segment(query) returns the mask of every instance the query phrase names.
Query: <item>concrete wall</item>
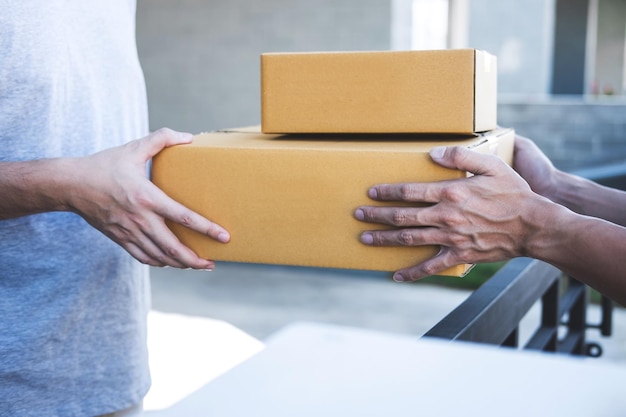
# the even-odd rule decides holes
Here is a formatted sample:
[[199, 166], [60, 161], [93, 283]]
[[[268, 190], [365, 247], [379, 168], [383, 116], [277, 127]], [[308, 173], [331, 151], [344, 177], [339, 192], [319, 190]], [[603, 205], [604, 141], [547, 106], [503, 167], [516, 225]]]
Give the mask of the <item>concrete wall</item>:
[[554, 55], [551, 93], [556, 94], [582, 95], [585, 91], [585, 82], [586, 52], [588, 29], [589, 0], [557, 0], [554, 42]]
[[569, 171], [614, 164], [626, 164], [626, 102], [610, 99], [585, 102], [579, 99], [555, 99], [544, 102], [501, 102], [498, 108], [500, 125], [514, 127], [518, 133], [533, 139], [552, 160], [557, 167]]
[[[495, 0], [469, 0], [467, 46], [485, 49], [497, 55], [499, 62], [499, 95], [498, 120], [501, 125], [515, 128], [520, 134], [533, 138], [559, 168], [571, 171], [610, 164], [626, 163], [626, 101], [617, 97], [596, 99], [551, 97], [556, 16], [556, 0], [527, 0], [518, 2]], [[602, 39], [609, 37], [611, 42], [605, 40], [598, 52], [602, 53], [621, 39], [623, 45], [624, 32], [620, 7], [614, 3], [624, 4], [624, 0], [600, 0], [603, 26], [600, 35]], [[615, 69], [623, 66], [614, 64], [615, 60], [623, 59], [623, 52], [613, 51], [611, 61], [598, 56], [600, 66], [606, 66], [605, 62], [611, 62], [612, 77], [616, 78]], [[585, 48], [584, 36], [577, 47]], [[564, 7], [569, 7], [569, 2], [562, 0]], [[619, 32], [618, 25], [621, 29], [621, 37], [615, 34]]]
[[[392, 0], [321, 0], [314, 2], [299, 0], [231, 0], [227, 1], [203, 0], [139, 0], [137, 22], [138, 47], [147, 82], [152, 130], [164, 126], [194, 132], [260, 123], [259, 54], [266, 51], [358, 50], [390, 49]], [[538, 102], [532, 98], [549, 92], [551, 37], [551, 15], [555, 0], [526, 0], [513, 9], [509, 3], [490, 0], [471, 0], [470, 46], [491, 50], [499, 56], [501, 103], [499, 107], [499, 122], [535, 139], [560, 168], [571, 169], [620, 162], [626, 160], [626, 104], [587, 103], [582, 100]], [[517, 100], [506, 100], [507, 92], [516, 92]], [[396, 12], [403, 12], [396, 6], [407, 2], [395, 0]]]
[[596, 50], [595, 80], [599, 93], [611, 91], [615, 94], [625, 94], [624, 85], [626, 84], [623, 78], [624, 74], [625, 58], [626, 10], [626, 1], [622, 0], [601, 0], [598, 4], [598, 28]]
[[499, 84], [498, 89], [500, 95], [515, 95], [523, 97], [540, 96], [550, 93], [551, 85], [555, 0], [498, 1], [494, 0], [470, 0], [467, 46], [486, 50], [498, 56], [499, 64]]
[[163, 126], [194, 132], [256, 124], [260, 123], [260, 99], [259, 56], [262, 52], [281, 51], [350, 50], [377, 50], [390, 48], [391, 20], [391, 0], [262, 0], [230, 0], [226, 1], [208, 0], [139, 0], [137, 16], [137, 43], [147, 83], [152, 130]]

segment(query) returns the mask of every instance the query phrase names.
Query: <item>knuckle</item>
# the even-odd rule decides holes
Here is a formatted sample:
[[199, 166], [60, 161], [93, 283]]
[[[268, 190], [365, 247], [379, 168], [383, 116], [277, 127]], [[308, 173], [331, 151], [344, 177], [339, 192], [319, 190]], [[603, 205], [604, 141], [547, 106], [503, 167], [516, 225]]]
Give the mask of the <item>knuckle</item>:
[[378, 233], [374, 232], [373, 234], [372, 232], [372, 244], [375, 246], [381, 246], [385, 245], [386, 242], [384, 237], [382, 233]]
[[124, 146], [128, 147], [126, 148], [132, 152], [139, 148], [141, 145], [141, 139], [135, 139], [130, 141]]
[[458, 163], [462, 162], [465, 158], [465, 148], [464, 148], [460, 146], [455, 146], [449, 149], [449, 156], [451, 160], [458, 164]]
[[153, 133], [156, 135], [161, 136], [165, 136], [169, 135], [173, 132], [170, 128], [164, 127], [162, 127], [160, 128]]
[[404, 230], [400, 232], [399, 236], [399, 240], [402, 245], [407, 246], [411, 246], [414, 244], [415, 240], [413, 233], [409, 230]]
[[165, 262], [167, 257], [176, 259], [180, 255], [180, 251], [174, 246], [167, 246], [169, 247], [165, 248], [165, 252], [166, 256], [163, 256], [159, 258], [159, 260]]
[[392, 224], [396, 226], [403, 226], [407, 224], [408, 219], [408, 215], [405, 209], [395, 209], [392, 213]]
[[139, 189], [129, 194], [130, 198], [131, 197], [134, 204], [138, 204], [143, 206], [147, 205], [150, 201], [149, 195], [143, 190]]
[[[457, 231], [461, 231], [466, 222], [465, 216], [455, 212], [450, 214], [446, 217], [444, 221], [446, 226]], [[460, 234], [454, 234], [453, 237], [460, 239], [464, 237]]]
[[455, 202], [460, 202], [465, 200], [465, 193], [459, 186], [455, 186], [451, 184], [442, 187], [441, 194], [444, 200]]
[[439, 269], [435, 264], [431, 263], [427, 264], [424, 264], [421, 269], [422, 271], [423, 276], [429, 276], [437, 274], [440, 270]]
[[404, 184], [400, 186], [399, 192], [399, 196], [401, 200], [410, 201], [414, 198], [415, 193], [413, 187], [409, 184]]
[[211, 236], [216, 235], [219, 231], [220, 230], [218, 226], [214, 223], [213, 222], [209, 222], [208, 226], [206, 229], [206, 233]]
[[457, 255], [458, 263], [472, 263], [473, 261], [473, 251], [466, 249], [462, 249], [457, 252]]
[[450, 242], [450, 246], [460, 249], [466, 242], [466, 238], [463, 236], [459, 234], [449, 234], [448, 239], [449, 244]]
[[184, 226], [186, 227], [190, 227], [194, 223], [193, 221], [193, 217], [188, 213], [183, 213], [179, 218], [179, 223]]
[[128, 194], [127, 200], [131, 206], [143, 208], [152, 208], [153, 204], [153, 200], [150, 192], [144, 189], [136, 189]]

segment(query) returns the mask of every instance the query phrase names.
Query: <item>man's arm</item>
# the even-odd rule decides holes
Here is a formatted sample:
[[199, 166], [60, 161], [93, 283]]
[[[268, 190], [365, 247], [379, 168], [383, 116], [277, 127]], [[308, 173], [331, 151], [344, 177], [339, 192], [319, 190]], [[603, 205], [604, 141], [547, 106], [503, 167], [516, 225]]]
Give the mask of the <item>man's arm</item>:
[[427, 183], [389, 184], [375, 186], [370, 189], [370, 197], [376, 200], [429, 204], [425, 207], [379, 207], [365, 206], [357, 209], [354, 216], [360, 220], [394, 226], [395, 229], [363, 232], [361, 239], [363, 243], [376, 246], [405, 246], [438, 245], [442, 248], [436, 256], [418, 265], [396, 272], [394, 279], [401, 281], [413, 281], [436, 273], [456, 264], [498, 261], [520, 256], [528, 256], [549, 262], [621, 303], [626, 305], [626, 281], [622, 279], [626, 246], [626, 228], [608, 221], [579, 214], [534, 192], [526, 181], [510, 167], [496, 157], [477, 153], [462, 147], [434, 148], [430, 156], [440, 165], [473, 173], [472, 177], [457, 180]]
[[155, 266], [171, 266], [183, 268], [206, 269], [215, 268], [212, 261], [199, 258], [192, 250], [182, 244], [164, 223], [166, 219], [179, 223], [221, 242], [226, 242], [231, 238], [225, 229], [169, 198], [147, 179], [146, 163], [165, 147], [191, 142], [192, 135], [162, 129], [144, 138], [82, 158], [59, 158], [20, 162], [0, 162], [0, 220], [51, 211], [71, 211], [80, 215], [90, 224], [120, 245], [140, 262]]
[[616, 189], [603, 186], [587, 179], [558, 170], [536, 145], [531, 140], [517, 135], [515, 145], [515, 155], [514, 168], [529, 184], [534, 191], [557, 203], [565, 206], [578, 213], [601, 218], [626, 227], [626, 192]]

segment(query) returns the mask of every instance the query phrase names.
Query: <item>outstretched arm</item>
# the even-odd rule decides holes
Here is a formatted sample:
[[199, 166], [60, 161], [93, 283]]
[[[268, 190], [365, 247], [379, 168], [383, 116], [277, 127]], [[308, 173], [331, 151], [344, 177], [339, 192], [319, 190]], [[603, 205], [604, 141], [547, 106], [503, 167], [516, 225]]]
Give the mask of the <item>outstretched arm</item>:
[[514, 168], [529, 184], [535, 192], [544, 196], [555, 202], [565, 206], [578, 213], [601, 218], [626, 227], [626, 192], [616, 189], [604, 186], [584, 178], [561, 171], [555, 168], [551, 162], [532, 141], [517, 135], [515, 143], [515, 153]]
[[208, 269], [215, 268], [212, 261], [199, 258], [194, 252], [179, 241], [164, 223], [167, 218], [222, 242], [227, 242], [230, 237], [225, 229], [169, 198], [147, 178], [146, 165], [151, 158], [166, 147], [191, 142], [192, 135], [162, 129], [144, 138], [82, 158], [66, 158], [46, 159], [23, 162], [0, 162], [0, 220], [49, 211], [72, 211], [82, 216], [87, 222], [117, 243], [141, 262], [155, 266], [171, 266], [183, 268]]
[[[498, 261], [520, 256], [528, 256], [548, 262], [621, 303], [626, 305], [626, 280], [622, 279], [626, 246], [626, 228], [608, 221], [576, 213], [566, 207], [536, 193], [525, 179], [495, 156], [479, 154], [463, 147], [434, 148], [430, 153], [434, 161], [442, 166], [474, 173], [472, 177], [456, 180], [428, 183], [386, 184], [372, 187], [369, 194], [374, 200], [429, 204], [421, 207], [394, 207], [364, 206], [356, 210], [355, 217], [360, 220], [394, 226], [394, 229], [363, 232], [361, 239], [363, 243], [376, 246], [405, 246], [438, 245], [442, 248], [436, 256], [418, 265], [396, 272], [394, 279], [401, 281], [413, 281], [436, 273], [456, 264]], [[515, 161], [517, 168], [525, 159], [517, 153]]]

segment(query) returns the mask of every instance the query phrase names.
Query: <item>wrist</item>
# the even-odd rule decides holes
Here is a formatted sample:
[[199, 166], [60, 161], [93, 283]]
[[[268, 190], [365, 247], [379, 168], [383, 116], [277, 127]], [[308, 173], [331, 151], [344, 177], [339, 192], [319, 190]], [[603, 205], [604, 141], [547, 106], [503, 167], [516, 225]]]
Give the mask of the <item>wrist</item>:
[[48, 177], [42, 181], [42, 187], [41, 192], [45, 197], [52, 211], [72, 211], [72, 207], [70, 201], [75, 192], [75, 184], [82, 179], [80, 175], [75, 168], [75, 163], [76, 159], [72, 158], [57, 158], [48, 160], [49, 164], [48, 169]]
[[580, 212], [581, 196], [588, 180], [562, 171], [556, 171], [553, 183], [552, 192], [549, 198], [556, 203], [566, 207], [576, 212]]
[[27, 180], [25, 184], [32, 192], [31, 200], [34, 205], [34, 210], [39, 212], [60, 211], [71, 211], [71, 207], [69, 201], [74, 191], [74, 184], [81, 179], [74, 166], [75, 159], [71, 158], [52, 158], [34, 161], [32, 162], [33, 166], [28, 171]]
[[527, 233], [523, 240], [522, 255], [529, 257], [548, 261], [567, 244], [567, 239], [565, 236], [568, 229], [568, 224], [576, 214], [565, 207], [547, 198], [540, 197], [535, 199], [531, 207], [527, 211], [528, 215], [525, 218], [525, 225]]
[[51, 158], [33, 161], [32, 169], [28, 169], [25, 184], [32, 192], [31, 200], [34, 205], [33, 209], [40, 212], [57, 211], [69, 211], [68, 199], [72, 192], [71, 184], [75, 180], [76, 174], [72, 172], [71, 164], [71, 160], [66, 158]]
[[59, 211], [68, 211], [67, 196], [71, 194], [70, 183], [77, 176], [71, 172], [70, 161], [62, 158], [51, 158], [21, 162], [8, 162], [0, 164], [0, 195], [4, 196], [0, 204], [0, 218], [6, 219], [44, 212]]

